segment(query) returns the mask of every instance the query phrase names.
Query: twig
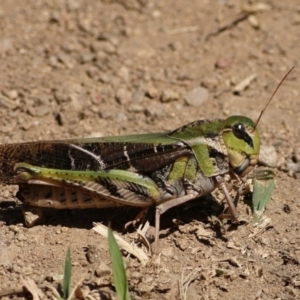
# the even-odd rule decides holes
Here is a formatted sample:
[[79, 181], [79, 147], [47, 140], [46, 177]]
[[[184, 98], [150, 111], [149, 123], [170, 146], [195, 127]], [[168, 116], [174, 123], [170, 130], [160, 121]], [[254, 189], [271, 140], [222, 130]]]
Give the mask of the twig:
[[87, 274], [84, 274], [76, 284], [74, 288], [72, 290], [67, 300], [71, 300], [77, 289], [81, 284], [87, 275], [89, 273], [85, 273]]
[[[148, 257], [143, 250], [131, 245], [126, 241], [114, 232], [115, 233], [113, 233], [117, 242], [119, 246], [120, 247], [139, 259], [144, 266], [145, 266], [149, 259]], [[103, 236], [107, 238], [107, 227], [100, 223], [93, 223], [94, 227], [92, 229], [97, 232]]]
[[183, 27], [175, 29], [167, 30], [166, 31], [167, 34], [170, 35], [174, 35], [183, 33], [192, 32], [198, 31], [200, 29], [199, 26], [190, 26], [188, 27]]
[[27, 292], [27, 290], [22, 286], [18, 286], [20, 287], [16, 287], [11, 289], [5, 289], [1, 291], [0, 292], [0, 298], [6, 296], [11, 296], [17, 294], [21, 294]]
[[46, 298], [45, 294], [44, 294], [32, 279], [26, 279], [26, 280], [22, 278], [22, 282], [25, 288], [32, 294], [33, 300], [37, 300], [44, 299]]
[[208, 34], [204, 39], [204, 41], [207, 41], [212, 37], [216, 36], [225, 31], [231, 28], [232, 28], [241, 22], [248, 18], [249, 14], [250, 13], [244, 13], [240, 16], [239, 16], [235, 19], [229, 23], [222, 26], [215, 31], [211, 33]]
[[179, 282], [180, 299], [182, 300], [186, 300], [187, 298], [187, 291], [188, 287], [192, 281], [196, 279], [197, 274], [203, 269], [201, 268], [197, 268], [193, 269], [184, 279], [184, 271], [188, 268], [184, 268], [182, 271], [181, 275], [181, 279]]

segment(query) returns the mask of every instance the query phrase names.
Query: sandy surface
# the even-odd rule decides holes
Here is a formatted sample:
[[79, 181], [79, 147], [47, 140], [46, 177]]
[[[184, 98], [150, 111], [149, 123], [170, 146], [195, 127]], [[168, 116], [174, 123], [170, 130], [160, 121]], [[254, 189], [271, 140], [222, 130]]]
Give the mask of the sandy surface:
[[[163, 215], [160, 244], [161, 255], [153, 257], [145, 267], [135, 258], [127, 257], [126, 262], [130, 291], [134, 299], [180, 299], [179, 288], [183, 277], [194, 274], [190, 283], [186, 286], [186, 299], [295, 299], [299, 297], [299, 265], [300, 261], [299, 220], [299, 191], [297, 175], [284, 171], [286, 162], [298, 161], [300, 108], [299, 95], [299, 76], [300, 6], [297, 0], [254, 2], [250, 5], [243, 1], [163, 1], [109, 0], [97, 1], [71, 0], [65, 1], [1, 0], [0, 13], [0, 121], [1, 143], [97, 136], [167, 131], [198, 119], [207, 118], [225, 118], [234, 114], [244, 115], [256, 120], [276, 86], [291, 66], [297, 67], [283, 84], [259, 124], [262, 144], [275, 147], [278, 154], [275, 192], [265, 214], [271, 221], [270, 226], [258, 236], [250, 238], [253, 228], [247, 205], [242, 201], [238, 208], [246, 221], [238, 226], [227, 224], [224, 231], [212, 220], [213, 212], [209, 203], [198, 200], [199, 205], [191, 209], [175, 208]], [[32, 279], [49, 298], [52, 293], [47, 284], [55, 288], [59, 286], [66, 251], [70, 246], [73, 266], [72, 287], [83, 277], [80, 289], [96, 299], [117, 299], [109, 272], [111, 265], [106, 239], [91, 230], [94, 220], [106, 224], [111, 220], [113, 228], [129, 242], [135, 237], [135, 230], [125, 231], [123, 226], [135, 216], [136, 211], [131, 209], [112, 209], [101, 211], [61, 211], [50, 216], [45, 224], [28, 229], [23, 224], [22, 214], [15, 196], [17, 187], [2, 186], [0, 194], [0, 291], [8, 291], [13, 299], [31, 299], [27, 293], [13, 294], [12, 290], [22, 288], [21, 278]], [[187, 102], [186, 95], [199, 86], [205, 89], [204, 95]], [[255, 78], [247, 88], [235, 94], [234, 87], [249, 76]], [[153, 214], [149, 213], [149, 221], [154, 224]], [[94, 258], [87, 260], [87, 252]]]

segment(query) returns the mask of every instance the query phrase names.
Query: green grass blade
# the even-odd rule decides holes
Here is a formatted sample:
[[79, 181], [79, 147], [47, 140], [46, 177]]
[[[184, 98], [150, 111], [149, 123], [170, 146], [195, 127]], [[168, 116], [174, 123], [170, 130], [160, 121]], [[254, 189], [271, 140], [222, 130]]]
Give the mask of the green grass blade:
[[63, 299], [68, 299], [68, 298], [70, 294], [71, 273], [72, 271], [71, 259], [70, 248], [69, 248], [66, 255], [64, 269], [64, 274], [62, 287], [63, 293]]
[[260, 170], [255, 173], [256, 177], [254, 179], [253, 200], [252, 198], [253, 212], [253, 219], [254, 223], [257, 223], [260, 219], [264, 211], [267, 204], [270, 200], [273, 194], [274, 189], [275, 185], [274, 172], [270, 170]]
[[110, 227], [108, 229], [108, 237], [109, 249], [111, 257], [112, 263], [114, 282], [117, 294], [120, 300], [130, 300], [128, 287], [128, 283], [126, 274], [123, 260], [121, 252]]

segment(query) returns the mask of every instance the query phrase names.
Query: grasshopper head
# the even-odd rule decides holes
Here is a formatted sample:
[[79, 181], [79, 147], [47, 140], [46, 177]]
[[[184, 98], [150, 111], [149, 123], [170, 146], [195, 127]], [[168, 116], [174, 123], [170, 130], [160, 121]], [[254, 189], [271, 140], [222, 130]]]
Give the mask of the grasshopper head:
[[226, 147], [228, 152], [230, 166], [233, 171], [238, 175], [242, 177], [249, 173], [253, 169], [256, 164], [258, 160], [260, 145], [259, 134], [254, 122], [250, 119], [246, 117], [240, 116], [231, 116], [224, 121], [224, 127], [222, 132], [222, 136]]

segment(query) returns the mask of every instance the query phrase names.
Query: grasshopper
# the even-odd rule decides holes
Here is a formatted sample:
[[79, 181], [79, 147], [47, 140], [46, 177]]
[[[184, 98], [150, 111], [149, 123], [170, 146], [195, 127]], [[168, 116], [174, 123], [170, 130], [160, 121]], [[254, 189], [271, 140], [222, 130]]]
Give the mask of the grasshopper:
[[251, 172], [258, 162], [260, 143], [257, 125], [261, 116], [275, 93], [276, 89], [256, 123], [244, 116], [231, 116], [224, 120], [202, 120], [196, 121], [169, 132], [113, 137], [89, 138], [65, 140], [43, 141], [0, 145], [0, 183], [19, 185], [19, 191], [17, 197], [26, 205], [36, 207], [50, 207], [58, 209], [91, 208], [99, 208], [119, 206], [134, 206], [146, 209], [151, 206], [156, 206], [155, 221], [155, 241], [154, 248], [157, 252], [160, 224], [160, 216], [171, 208], [191, 200], [209, 194], [218, 187], [224, 194], [229, 208], [229, 213], [228, 217], [238, 221], [238, 213], [225, 181], [225, 176], [229, 175], [232, 180], [244, 177]]

